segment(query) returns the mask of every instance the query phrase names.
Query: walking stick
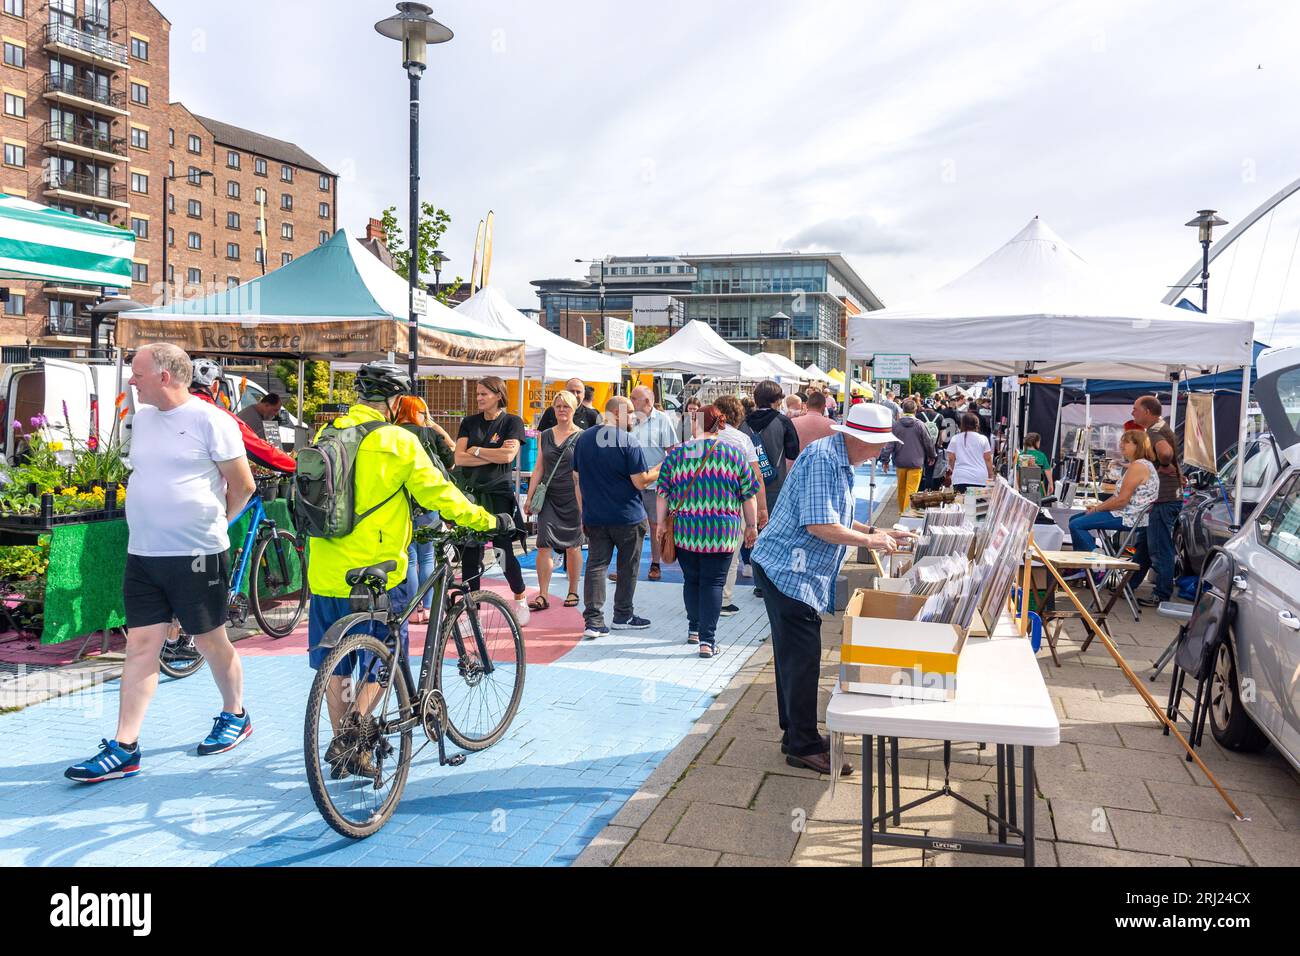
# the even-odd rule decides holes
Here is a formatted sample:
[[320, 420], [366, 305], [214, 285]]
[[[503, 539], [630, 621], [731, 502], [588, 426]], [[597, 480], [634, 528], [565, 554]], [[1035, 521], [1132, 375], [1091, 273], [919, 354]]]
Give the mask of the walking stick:
[[1031, 545], [1038, 558], [1057, 581], [1060, 588], [1069, 598], [1093, 632], [1103, 643], [1130, 682], [1137, 690], [1147, 705], [1160, 721], [1174, 736], [1205, 775], [1234, 814], [1238, 821], [1248, 820], [1180, 732], [1175, 724], [1158, 704], [1126, 662], [1107, 633], [1087, 610], [1053, 564], [1036, 544]]

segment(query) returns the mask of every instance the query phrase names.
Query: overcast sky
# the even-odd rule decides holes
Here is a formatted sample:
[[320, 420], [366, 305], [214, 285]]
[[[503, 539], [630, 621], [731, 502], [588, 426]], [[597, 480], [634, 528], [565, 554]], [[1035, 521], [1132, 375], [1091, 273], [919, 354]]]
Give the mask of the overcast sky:
[[[841, 251], [886, 304], [899, 304], [957, 277], [1039, 215], [1123, 290], [1157, 301], [1199, 255], [1194, 232], [1181, 225], [1207, 206], [1234, 223], [1300, 175], [1295, 93], [1300, 87], [1300, 4], [1209, 0], [1041, 3], [840, 2], [836, 0], [662, 0], [649, 4], [588, 0], [455, 0], [432, 5], [457, 38], [432, 52], [423, 88], [422, 197], [448, 209], [454, 222], [444, 245], [456, 272], [467, 275], [477, 221], [496, 210], [495, 284], [519, 307], [537, 307], [530, 279], [579, 275], [573, 258], [612, 254]], [[387, 204], [405, 209], [407, 164], [406, 83], [398, 46], [372, 30], [394, 5], [366, 0], [221, 0], [155, 0], [172, 23], [172, 95], [197, 112], [293, 141], [340, 173], [340, 224], [355, 234]], [[1286, 282], [1300, 230], [1299, 196], [1216, 264], [1212, 310], [1256, 320], [1261, 338], [1300, 341], [1300, 262]]]

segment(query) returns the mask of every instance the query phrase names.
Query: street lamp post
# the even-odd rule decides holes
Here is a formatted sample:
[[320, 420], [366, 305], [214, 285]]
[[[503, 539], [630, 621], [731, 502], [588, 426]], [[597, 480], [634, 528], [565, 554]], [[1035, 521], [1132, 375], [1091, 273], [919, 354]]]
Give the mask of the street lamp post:
[[211, 171], [201, 170], [195, 176], [188, 173], [184, 177], [174, 174], [163, 177], [162, 257], [163, 305], [169, 304], [170, 298], [169, 290], [171, 285], [168, 274], [169, 246], [169, 238], [168, 231], [170, 198], [168, 184], [179, 179], [185, 179], [195, 185], [200, 184], [203, 178], [216, 175]]
[[415, 295], [419, 281], [419, 128], [420, 106], [419, 82], [427, 65], [427, 45], [448, 42], [454, 37], [452, 31], [433, 18], [431, 8], [422, 3], [399, 2], [397, 14], [374, 25], [380, 35], [403, 42], [403, 68], [407, 71], [409, 82], [410, 139], [409, 184], [410, 224], [408, 270], [408, 368], [413, 385], [418, 379], [418, 317], [415, 310]]
[[1202, 293], [1202, 312], [1208, 315], [1209, 267], [1209, 257], [1214, 227], [1227, 226], [1228, 222], [1218, 217], [1215, 210], [1200, 210], [1197, 218], [1186, 224], [1186, 226], [1199, 229], [1199, 240], [1203, 248], [1203, 268], [1200, 286]]
[[432, 254], [435, 277], [434, 298], [438, 300], [441, 290], [440, 277], [441, 269], [444, 263], [450, 261], [449, 257], [445, 253], [440, 250], [435, 250]]
[[599, 301], [601, 335], [605, 334], [606, 302], [606, 259], [592, 260], [587, 260], [579, 258], [574, 261], [580, 264], [598, 264], [600, 268]]

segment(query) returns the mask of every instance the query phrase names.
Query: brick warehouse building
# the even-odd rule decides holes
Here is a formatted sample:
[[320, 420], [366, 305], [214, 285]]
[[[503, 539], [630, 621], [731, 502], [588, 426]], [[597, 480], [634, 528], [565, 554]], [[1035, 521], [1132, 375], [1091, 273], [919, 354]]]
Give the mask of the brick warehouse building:
[[[338, 176], [296, 145], [191, 113], [183, 104], [169, 100], [169, 22], [149, 0], [0, 0], [0, 39], [3, 43], [0, 191], [132, 229], [137, 235], [131, 298], [148, 305], [163, 301], [163, 196], [169, 195], [167, 263], [175, 296], [190, 297], [253, 278], [317, 247], [336, 230]], [[102, 290], [65, 283], [12, 283], [0, 322], [2, 361], [25, 359], [30, 344], [46, 355], [77, 354], [91, 344], [88, 309]], [[261, 262], [262, 200], [266, 219], [266, 263]]]

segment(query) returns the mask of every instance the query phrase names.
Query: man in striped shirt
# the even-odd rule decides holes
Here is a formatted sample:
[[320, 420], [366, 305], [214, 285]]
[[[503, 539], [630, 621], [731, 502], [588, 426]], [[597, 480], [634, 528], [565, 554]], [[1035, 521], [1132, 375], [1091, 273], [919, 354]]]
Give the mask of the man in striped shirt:
[[[778, 716], [783, 733], [782, 749], [790, 765], [830, 774], [829, 739], [819, 734], [817, 700], [822, 652], [821, 614], [834, 612], [836, 579], [849, 547], [866, 547], [891, 553], [909, 533], [883, 532], [854, 520], [854, 468], [877, 457], [883, 448], [895, 442], [892, 414], [880, 404], [864, 403], [852, 407], [843, 425], [833, 426], [836, 434], [813, 443], [800, 454], [752, 554], [756, 582], [762, 589], [771, 629], [776, 670]], [[846, 764], [842, 771], [849, 774], [853, 768]]]

